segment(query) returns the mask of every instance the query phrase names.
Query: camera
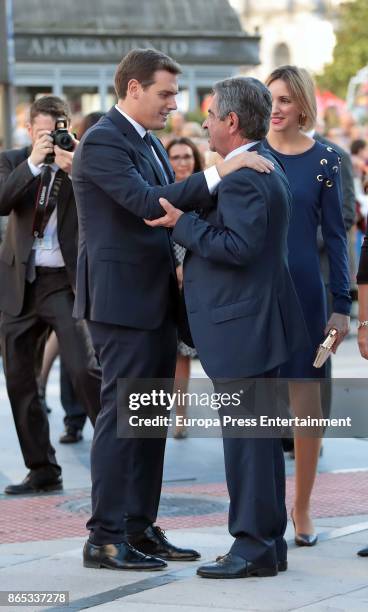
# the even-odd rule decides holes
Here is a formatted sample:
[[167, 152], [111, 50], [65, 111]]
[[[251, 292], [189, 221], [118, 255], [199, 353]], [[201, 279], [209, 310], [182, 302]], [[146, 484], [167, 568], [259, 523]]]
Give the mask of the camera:
[[[50, 134], [53, 140], [53, 146], [57, 145], [62, 149], [70, 152], [74, 150], [74, 142], [73, 137], [68, 131], [67, 127], [68, 123], [67, 119], [63, 117], [59, 117], [55, 123], [55, 129]], [[45, 164], [53, 164], [55, 157], [54, 153], [48, 153], [44, 161]]]

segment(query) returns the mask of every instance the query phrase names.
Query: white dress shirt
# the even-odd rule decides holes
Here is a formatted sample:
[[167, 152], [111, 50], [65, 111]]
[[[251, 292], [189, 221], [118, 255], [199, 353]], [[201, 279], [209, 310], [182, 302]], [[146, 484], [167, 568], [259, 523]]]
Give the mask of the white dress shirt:
[[[35, 251], [35, 266], [46, 267], [64, 267], [65, 263], [61, 251], [57, 231], [57, 206], [56, 206], [49, 219], [44, 231], [44, 238], [40, 240], [35, 239], [32, 249]], [[35, 166], [28, 157], [28, 165], [34, 177], [41, 175], [43, 165]], [[55, 177], [56, 173], [59, 168], [55, 163], [50, 165], [52, 173], [48, 194], [49, 196]]]
[[254, 141], [240, 146], [230, 152], [226, 155], [225, 160], [226, 160], [230, 159], [238, 154], [239, 154], [248, 150], [252, 147], [259, 143], [261, 141], [257, 140], [259, 141]]

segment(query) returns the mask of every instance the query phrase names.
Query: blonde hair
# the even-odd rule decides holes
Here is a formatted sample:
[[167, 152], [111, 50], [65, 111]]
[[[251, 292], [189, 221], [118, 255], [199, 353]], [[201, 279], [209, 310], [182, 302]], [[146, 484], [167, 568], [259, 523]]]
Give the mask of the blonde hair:
[[311, 129], [315, 126], [317, 114], [317, 108], [314, 83], [312, 78], [308, 71], [303, 68], [289, 65], [284, 65], [273, 70], [266, 80], [267, 87], [276, 80], [280, 79], [285, 82], [289, 90], [291, 96], [301, 108], [300, 124], [302, 131], [307, 131]]

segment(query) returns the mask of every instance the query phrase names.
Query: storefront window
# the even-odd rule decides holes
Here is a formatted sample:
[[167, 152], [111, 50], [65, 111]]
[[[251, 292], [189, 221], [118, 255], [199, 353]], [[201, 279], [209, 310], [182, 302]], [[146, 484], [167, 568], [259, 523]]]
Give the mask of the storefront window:
[[72, 115], [85, 115], [91, 112], [101, 110], [100, 94], [97, 87], [91, 87], [85, 86], [81, 87], [67, 86], [63, 86], [63, 96], [67, 101], [71, 109]]

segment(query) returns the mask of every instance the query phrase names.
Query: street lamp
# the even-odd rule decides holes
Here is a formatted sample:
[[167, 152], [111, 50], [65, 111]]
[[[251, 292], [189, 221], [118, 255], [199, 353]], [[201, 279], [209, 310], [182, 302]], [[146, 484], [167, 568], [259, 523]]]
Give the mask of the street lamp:
[[12, 144], [14, 105], [13, 99], [14, 97], [13, 91], [14, 81], [14, 67], [15, 63], [14, 52], [13, 15], [12, 8], [12, 0], [0, 0], [0, 148], [11, 148]]

